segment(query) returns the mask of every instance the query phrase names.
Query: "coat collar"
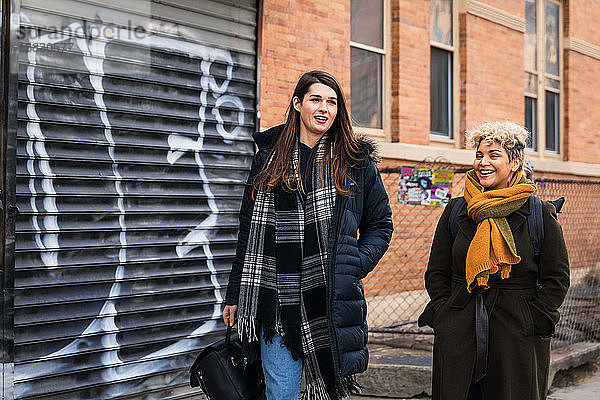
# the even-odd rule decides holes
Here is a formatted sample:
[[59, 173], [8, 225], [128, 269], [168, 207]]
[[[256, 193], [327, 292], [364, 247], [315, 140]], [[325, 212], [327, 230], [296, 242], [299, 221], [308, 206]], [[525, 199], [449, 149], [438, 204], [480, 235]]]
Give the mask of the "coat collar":
[[270, 150], [274, 145], [279, 136], [283, 130], [284, 126], [285, 125], [281, 124], [270, 128], [262, 132], [254, 132], [253, 137], [257, 146], [261, 150]]

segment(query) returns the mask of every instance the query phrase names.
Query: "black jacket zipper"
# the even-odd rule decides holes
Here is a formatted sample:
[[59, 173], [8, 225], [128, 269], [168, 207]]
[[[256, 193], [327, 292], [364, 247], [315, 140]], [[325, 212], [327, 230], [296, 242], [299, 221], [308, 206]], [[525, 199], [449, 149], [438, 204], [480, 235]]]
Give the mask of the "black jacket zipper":
[[329, 266], [327, 269], [329, 276], [329, 282], [327, 286], [329, 291], [328, 296], [328, 312], [330, 331], [330, 339], [334, 366], [334, 370], [336, 373], [336, 381], [341, 380], [341, 362], [339, 352], [339, 347], [335, 330], [333, 314], [333, 300], [335, 284], [335, 274], [334, 269], [337, 250], [337, 239], [343, 207], [346, 198], [337, 194], [337, 200], [335, 210], [335, 223], [332, 242], [331, 256], [328, 261]]

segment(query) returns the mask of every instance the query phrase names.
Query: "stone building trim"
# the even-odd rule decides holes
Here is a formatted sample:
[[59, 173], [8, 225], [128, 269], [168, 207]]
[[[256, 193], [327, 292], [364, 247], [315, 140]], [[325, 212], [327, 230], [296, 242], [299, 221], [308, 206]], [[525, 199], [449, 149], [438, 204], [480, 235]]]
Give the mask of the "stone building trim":
[[600, 46], [595, 45], [580, 39], [571, 37], [572, 38], [564, 38], [564, 49], [571, 50], [584, 55], [600, 60]]
[[526, 22], [524, 18], [518, 17], [499, 9], [476, 0], [466, 0], [464, 4], [465, 9], [464, 11], [469, 14], [480, 17], [487, 20], [517, 31], [524, 33], [526, 29], [525, 26]]
[[[474, 159], [474, 151], [471, 149], [459, 149], [447, 147], [440, 147], [402, 143], [379, 143], [380, 153], [383, 159], [402, 160], [420, 162], [424, 160], [437, 160], [457, 165], [471, 166]], [[536, 173], [543, 172], [570, 174], [579, 176], [600, 177], [600, 164], [593, 164], [569, 161], [564, 161], [547, 157], [543, 158], [530, 154], [526, 156], [533, 162]]]

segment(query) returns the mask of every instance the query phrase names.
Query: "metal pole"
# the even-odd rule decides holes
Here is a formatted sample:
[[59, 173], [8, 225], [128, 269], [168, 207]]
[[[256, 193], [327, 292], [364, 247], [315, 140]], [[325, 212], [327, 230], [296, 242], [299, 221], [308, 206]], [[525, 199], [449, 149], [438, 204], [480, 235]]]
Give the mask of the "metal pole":
[[261, 102], [261, 73], [262, 51], [262, 36], [264, 12], [264, 0], [257, 0], [257, 15], [256, 38], [256, 103], [255, 101], [256, 108], [256, 112], [255, 131], [260, 131], [261, 110], [260, 112]]
[[0, 62], [1, 95], [0, 102], [0, 166], [1, 170], [0, 177], [1, 202], [0, 219], [0, 282], [2, 295], [1, 338], [0, 357], [2, 364], [2, 376], [0, 382], [0, 395], [2, 400], [14, 400], [14, 313], [15, 219], [19, 213], [16, 204], [16, 150], [17, 106], [18, 98], [17, 94], [18, 46], [16, 37], [19, 26], [19, 18], [20, 0], [1, 0], [1, 21], [2, 19], [0, 46], [1, 51]]

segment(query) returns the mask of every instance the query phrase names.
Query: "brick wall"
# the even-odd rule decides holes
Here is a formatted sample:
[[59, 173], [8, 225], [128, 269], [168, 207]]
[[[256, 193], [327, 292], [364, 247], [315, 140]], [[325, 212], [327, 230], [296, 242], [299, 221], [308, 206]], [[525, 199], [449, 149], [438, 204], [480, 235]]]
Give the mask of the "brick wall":
[[[600, 124], [600, 114], [597, 110], [600, 106], [600, 79], [600, 60], [571, 50], [565, 50], [564, 58], [565, 64], [564, 79], [565, 123], [566, 141], [565, 145], [568, 158], [571, 161], [598, 163], [600, 159], [600, 135], [597, 128]], [[565, 30], [565, 36], [581, 40], [593, 45], [600, 47], [600, 37], [597, 30], [600, 13], [600, 2], [588, 0], [568, 2], [568, 6], [565, 10], [566, 23]]]
[[392, 2], [392, 60], [392, 104], [391, 117], [392, 141], [417, 144], [429, 144], [430, 121], [429, 82], [430, 71], [429, 62], [430, 57], [429, 2], [423, 1], [400, 0]]
[[[522, 124], [524, 120], [523, 109], [523, 33], [469, 14], [460, 14], [459, 22], [459, 43], [455, 44], [456, 55], [454, 62], [460, 62], [460, 97], [455, 104], [461, 111], [459, 126], [461, 132], [482, 122], [493, 119], [511, 119]], [[392, 91], [392, 141], [429, 145], [430, 114], [429, 105], [430, 48], [429, 1], [403, 1], [392, 1]], [[507, 2], [483, 1], [516, 17], [524, 18], [524, 8], [522, 1], [512, 0]]]
[[[262, 129], [282, 122], [295, 83], [303, 72], [316, 68], [328, 70], [341, 82], [348, 98], [350, 94], [350, 0], [293, 0], [286, 1], [264, 0], [264, 14], [262, 38], [261, 97]], [[470, 14], [459, 14], [459, 43], [455, 43], [460, 64], [460, 96], [454, 104], [460, 108], [460, 132], [487, 120], [508, 119], [524, 124], [524, 86], [523, 33]], [[429, 77], [430, 73], [429, 2], [424, 0], [391, 0], [391, 47], [389, 56], [391, 64], [391, 135], [394, 142], [429, 145]], [[397, 199], [398, 174], [383, 174], [394, 213], [395, 231], [389, 251], [376, 269], [364, 282], [369, 296], [422, 289], [424, 271], [435, 226], [442, 211], [441, 207], [426, 207], [400, 204]], [[596, 112], [600, 105], [600, 82], [597, 78], [600, 72], [600, 60], [571, 51], [565, 50], [564, 92], [561, 101], [565, 102], [565, 137], [567, 144], [565, 151], [571, 161], [599, 163], [600, 157], [600, 113]], [[577, 239], [581, 234], [582, 221], [590, 218], [578, 204], [597, 204], [597, 185], [583, 195], [575, 194], [582, 186], [570, 188], [561, 184], [548, 196], [563, 195], [567, 197], [566, 215], [561, 216], [573, 264], [579, 266], [587, 263], [585, 246], [590, 244]], [[597, 0], [565, 1], [565, 36], [573, 37], [600, 47], [596, 28], [600, 13], [600, 4]], [[524, 2], [520, 0], [494, 1], [481, 1], [519, 18], [524, 18]], [[387, 160], [381, 167], [390, 167], [415, 164], [400, 160]], [[460, 195], [464, 182], [464, 175], [455, 181], [454, 195]], [[545, 177], [560, 177], [556, 174], [545, 173]], [[562, 174], [566, 178], [578, 178]]]
[[296, 83], [302, 73], [315, 69], [321, 69], [331, 73], [341, 84], [348, 99], [350, 95], [350, 28], [350, 1], [346, 0], [282, 0], [264, 0], [264, 8], [262, 40], [261, 91], [261, 130], [283, 122], [285, 118], [285, 113]]
[[490, 120], [505, 119], [512, 120], [520, 124], [524, 124], [524, 84], [523, 33], [473, 15], [468, 14], [462, 18], [461, 33], [462, 46], [461, 61], [461, 100], [465, 102], [461, 105], [463, 125], [467, 129], [472, 128], [483, 122]]
[[[340, 81], [348, 98], [350, 97], [350, 0], [290, 0], [284, 1], [264, 0], [264, 15], [262, 36], [261, 101], [262, 129], [282, 122], [294, 86], [299, 76], [305, 71], [317, 68], [329, 71]], [[509, 119], [524, 124], [523, 67], [523, 33], [470, 14], [459, 14], [459, 43], [455, 44], [460, 64], [460, 95], [454, 105], [460, 109], [459, 140], [463, 131], [491, 119]], [[391, 45], [389, 57], [391, 65], [391, 105], [389, 110], [392, 140], [407, 143], [429, 145], [429, 63], [430, 55], [429, 32], [429, 1], [391, 0]], [[597, 78], [600, 67], [600, 60], [566, 49], [564, 56], [564, 90], [561, 100], [565, 105], [564, 154], [568, 160], [595, 163], [600, 159], [600, 135], [596, 134], [600, 121], [600, 114], [595, 112], [599, 105], [600, 82]], [[600, 47], [600, 38], [595, 30], [600, 13], [600, 3], [596, 0], [582, 0], [577, 2], [565, 2], [564, 13], [565, 36], [582, 40]], [[498, 1], [484, 0], [483, 2], [519, 18], [524, 18], [523, 0]]]
[[597, 130], [600, 125], [600, 114], [598, 110], [600, 106], [600, 99], [598, 95], [600, 91], [600, 60], [572, 51], [567, 51], [565, 57], [568, 62], [568, 69], [565, 74], [569, 81], [565, 88], [566, 96], [565, 129], [567, 133], [567, 145], [568, 159], [572, 161], [598, 163], [600, 159], [600, 135]]
[[598, 21], [600, 14], [600, 2], [596, 0], [572, 0], [567, 2], [565, 9], [565, 18], [568, 12], [568, 23], [566, 27], [565, 34], [570, 37], [575, 37], [600, 47], [600, 38], [598, 34]]
[[521, 18], [525, 17], [524, 12], [525, 14], [524, 5], [524, 0], [505, 0], [501, 1], [495, 0], [477, 0], [480, 2], [501, 10], [507, 13]]

